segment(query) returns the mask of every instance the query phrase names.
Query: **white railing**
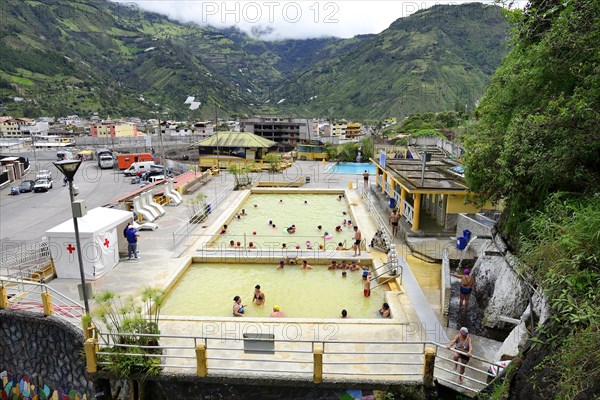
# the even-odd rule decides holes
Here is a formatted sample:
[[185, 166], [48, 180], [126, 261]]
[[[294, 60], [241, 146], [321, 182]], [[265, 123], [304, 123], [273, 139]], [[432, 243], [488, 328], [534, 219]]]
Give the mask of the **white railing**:
[[402, 214], [411, 225], [413, 224], [414, 213], [414, 209], [412, 205], [410, 205], [407, 201], [403, 201], [402, 204]]
[[183, 246], [192, 233], [198, 226], [197, 222], [210, 213], [214, 212], [218, 206], [233, 190], [233, 183], [228, 184], [198, 211], [195, 215], [191, 216], [185, 224], [173, 232], [173, 249], [174, 257], [179, 257], [184, 250]]
[[84, 315], [85, 311], [82, 305], [78, 302], [64, 295], [45, 284], [29, 281], [6, 278], [0, 278], [0, 287], [6, 290], [8, 298], [8, 308], [15, 310], [23, 310], [43, 314], [45, 313], [43, 295], [50, 295], [50, 307], [53, 315], [71, 324], [79, 329], [82, 329], [81, 317]]
[[[275, 333], [263, 334], [235, 333], [218, 336], [192, 336], [165, 334], [124, 334], [101, 332], [99, 336], [98, 364], [101, 368], [111, 362], [110, 357], [129, 356], [131, 361], [143, 366], [145, 357], [158, 359], [158, 365], [166, 373], [183, 373], [196, 372], [205, 376], [234, 376], [238, 378], [261, 376], [276, 379], [291, 379], [308, 382], [313, 381], [315, 370], [321, 370], [323, 381], [330, 380], [348, 379], [354, 382], [407, 383], [422, 383], [424, 376], [424, 364], [431, 361], [434, 377], [443, 384], [463, 392], [478, 392], [486, 386], [488, 378], [494, 376], [487, 371], [492, 362], [473, 355], [467, 365], [453, 360], [454, 349], [447, 349], [445, 345], [429, 341], [323, 340], [286, 339], [277, 337]], [[427, 362], [425, 353], [435, 349], [435, 358]], [[465, 366], [464, 374], [460, 374], [460, 366]], [[318, 363], [315, 354], [322, 354]], [[462, 383], [457, 382], [460, 375]]]
[[0, 257], [0, 276], [4, 276], [18, 279], [24, 276], [23, 274], [29, 271], [33, 271], [33, 272], [50, 261], [51, 255], [47, 240], [42, 242], [38, 242], [26, 247], [15, 254], [7, 254], [7, 251], [3, 251], [3, 253]]

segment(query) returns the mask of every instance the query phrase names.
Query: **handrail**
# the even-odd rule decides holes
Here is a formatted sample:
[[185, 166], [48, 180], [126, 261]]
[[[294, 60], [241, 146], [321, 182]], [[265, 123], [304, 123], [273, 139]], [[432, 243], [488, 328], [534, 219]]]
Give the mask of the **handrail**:
[[5, 288], [13, 295], [8, 299], [9, 308], [17, 310], [39, 311], [44, 312], [44, 305], [42, 299], [42, 294], [46, 293], [51, 294], [53, 315], [65, 321], [79, 329], [82, 329], [81, 318], [85, 313], [84, 307], [79, 303], [45, 284], [32, 281], [21, 280], [10, 278], [0, 277], [0, 287]]

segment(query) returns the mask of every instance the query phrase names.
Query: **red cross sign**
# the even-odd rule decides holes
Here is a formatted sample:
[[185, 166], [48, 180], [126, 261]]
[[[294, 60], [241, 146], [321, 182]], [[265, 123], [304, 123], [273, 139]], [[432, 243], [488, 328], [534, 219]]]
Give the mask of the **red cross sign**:
[[77, 249], [71, 244], [69, 244], [66, 249], [68, 250], [70, 254], [74, 254], [72, 253]]
[[103, 244], [104, 244], [104, 246], [108, 248], [110, 243], [111, 242], [107, 239], [109, 238], [105, 238], [105, 240]]

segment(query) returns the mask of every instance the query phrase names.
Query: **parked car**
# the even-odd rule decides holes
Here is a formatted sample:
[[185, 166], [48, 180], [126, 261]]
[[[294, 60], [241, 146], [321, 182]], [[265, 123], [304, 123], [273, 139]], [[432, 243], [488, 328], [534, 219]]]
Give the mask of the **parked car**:
[[34, 188], [35, 182], [32, 180], [24, 180], [26, 181], [22, 181], [20, 185], [18, 187], [19, 192], [21, 193], [28, 192], [32, 192]]
[[51, 171], [47, 170], [40, 170], [36, 175], [36, 181], [39, 179], [45, 179], [51, 181], [52, 181], [52, 175]]
[[46, 192], [53, 187], [52, 182], [53, 181], [44, 178], [40, 178], [35, 181], [34, 189], [34, 192]]

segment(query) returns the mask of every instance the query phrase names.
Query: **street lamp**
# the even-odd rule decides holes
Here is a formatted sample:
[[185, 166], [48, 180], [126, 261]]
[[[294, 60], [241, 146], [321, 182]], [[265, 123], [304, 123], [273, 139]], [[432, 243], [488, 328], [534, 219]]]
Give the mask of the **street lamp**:
[[77, 250], [76, 248], [78, 259], [84, 304], [86, 313], [89, 314], [89, 306], [87, 294], [81, 247], [76, 210], [74, 205], [75, 201], [73, 182], [74, 177], [81, 164], [82, 160], [64, 160], [62, 161], [53, 162], [59, 171], [63, 173], [67, 180], [69, 185], [69, 190], [73, 220], [75, 235]]

